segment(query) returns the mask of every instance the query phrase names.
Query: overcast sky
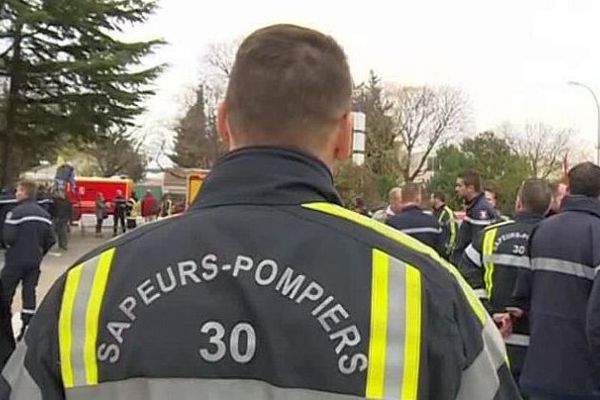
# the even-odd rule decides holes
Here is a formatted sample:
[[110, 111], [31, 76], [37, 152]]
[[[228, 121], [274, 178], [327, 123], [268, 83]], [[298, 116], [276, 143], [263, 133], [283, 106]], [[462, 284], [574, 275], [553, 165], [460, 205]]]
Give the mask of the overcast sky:
[[385, 80], [409, 85], [436, 84], [461, 86], [471, 98], [474, 124], [477, 131], [493, 128], [506, 119], [515, 122], [542, 121], [579, 130], [583, 143], [596, 144], [596, 111], [591, 95], [580, 88], [567, 85], [568, 80], [584, 81], [600, 94], [600, 0], [455, 0], [371, 1], [355, 2], [332, 0], [274, 1], [262, 0], [240, 1], [161, 0], [161, 9], [150, 23], [136, 30], [133, 35], [139, 38], [161, 37], [169, 42], [152, 61], [169, 62], [169, 69], [157, 82], [158, 95], [148, 101], [149, 111], [141, 120], [145, 126], [155, 127], [168, 125], [182, 111], [182, 94], [197, 82], [200, 74], [202, 55], [209, 43], [235, 39], [267, 24], [286, 22], [299, 24], [318, 29], [334, 36], [347, 51], [355, 81], [361, 81], [372, 68]]

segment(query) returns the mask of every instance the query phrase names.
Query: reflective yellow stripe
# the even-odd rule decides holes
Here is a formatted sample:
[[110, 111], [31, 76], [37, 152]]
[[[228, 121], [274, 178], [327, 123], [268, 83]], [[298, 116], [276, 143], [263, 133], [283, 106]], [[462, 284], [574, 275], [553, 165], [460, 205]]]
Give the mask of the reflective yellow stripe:
[[59, 319], [59, 342], [61, 365], [61, 372], [64, 388], [70, 388], [74, 386], [74, 377], [71, 359], [72, 335], [71, 337], [73, 307], [81, 275], [83, 265], [79, 265], [69, 271], [65, 285]]
[[368, 367], [366, 397], [374, 399], [379, 399], [383, 398], [384, 392], [385, 364], [386, 358], [388, 299], [388, 281], [389, 259], [388, 255], [376, 249], [373, 250], [372, 271], [371, 319], [371, 329], [369, 347], [369, 360]]
[[96, 351], [100, 313], [109, 274], [115, 250], [114, 248], [105, 252], [101, 255], [97, 265], [86, 313], [86, 330], [84, 348], [84, 359], [86, 374], [86, 380], [88, 385], [94, 385], [98, 383], [98, 364]]
[[419, 383], [421, 338], [422, 310], [421, 275], [418, 269], [411, 266], [407, 266], [406, 271], [406, 318], [405, 359], [404, 373], [401, 399], [417, 399]]
[[450, 208], [446, 206], [445, 210], [449, 214], [450, 234], [450, 251], [453, 252], [455, 248], [456, 244], [457, 232], [457, 228], [456, 219], [454, 213]]
[[493, 255], [494, 251], [494, 245], [498, 230], [499, 229], [495, 228], [490, 230], [486, 230], [483, 237], [483, 245], [482, 252], [483, 250], [484, 270], [485, 270], [484, 277], [484, 281], [486, 290], [489, 298], [491, 299], [493, 289], [493, 285], [494, 263], [489, 256]]
[[473, 311], [483, 325], [488, 318], [487, 312], [469, 285], [454, 266], [439, 256], [436, 251], [423, 244], [417, 240], [393, 228], [356, 213], [334, 204], [321, 202], [303, 204], [304, 208], [310, 209], [345, 219], [369, 228], [418, 252], [427, 255], [447, 269], [455, 278], [459, 283]]

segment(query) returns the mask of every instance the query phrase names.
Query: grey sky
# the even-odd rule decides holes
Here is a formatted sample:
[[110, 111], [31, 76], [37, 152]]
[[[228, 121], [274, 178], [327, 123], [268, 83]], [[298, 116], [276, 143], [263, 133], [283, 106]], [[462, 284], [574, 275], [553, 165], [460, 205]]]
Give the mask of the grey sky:
[[343, 45], [349, 57], [355, 80], [360, 82], [372, 68], [385, 80], [411, 85], [426, 84], [448, 84], [462, 87], [471, 98], [475, 128], [479, 131], [492, 128], [505, 120], [520, 122], [539, 120], [579, 130], [583, 143], [595, 144], [596, 130], [596, 112], [590, 95], [583, 90], [566, 84], [570, 79], [585, 82], [600, 92], [600, 23], [600, 0], [507, 0], [503, 1], [473, 0], [432, 0], [355, 2], [332, 0], [276, 1], [272, 0], [232, 1], [162, 0], [161, 9], [149, 24], [136, 30], [133, 35], [141, 38], [162, 37], [170, 43], [153, 59], [170, 63], [170, 69], [157, 81], [158, 95], [149, 101], [149, 112], [141, 120], [145, 125], [153, 127], [156, 134], [182, 111], [182, 94], [196, 83], [200, 75], [202, 54], [210, 42], [230, 40], [248, 33], [254, 29], [272, 23], [289, 22], [313, 27], [332, 35]]

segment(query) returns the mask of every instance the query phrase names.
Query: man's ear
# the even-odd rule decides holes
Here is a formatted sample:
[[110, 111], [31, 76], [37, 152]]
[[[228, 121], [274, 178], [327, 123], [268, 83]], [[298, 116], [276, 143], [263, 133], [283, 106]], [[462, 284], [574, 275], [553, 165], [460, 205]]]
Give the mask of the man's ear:
[[335, 160], [342, 161], [347, 159], [352, 155], [353, 133], [353, 115], [350, 111], [341, 118], [338, 124], [336, 135], [335, 154]]
[[223, 100], [218, 107], [217, 118], [217, 122], [219, 134], [222, 140], [229, 148], [229, 150], [232, 150], [234, 146], [234, 141], [232, 137], [231, 132], [228, 121], [228, 109], [226, 104]]

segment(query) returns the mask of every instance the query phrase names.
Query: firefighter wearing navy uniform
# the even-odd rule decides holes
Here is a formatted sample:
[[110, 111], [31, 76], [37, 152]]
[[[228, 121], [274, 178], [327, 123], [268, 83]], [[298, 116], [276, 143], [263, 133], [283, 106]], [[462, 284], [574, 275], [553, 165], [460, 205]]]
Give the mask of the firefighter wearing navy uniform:
[[2, 295], [2, 307], [10, 312], [13, 298], [18, 284], [22, 282], [22, 292], [23, 308], [21, 314], [23, 332], [36, 311], [36, 290], [40, 273], [40, 265], [44, 256], [56, 242], [50, 215], [40, 205], [36, 204], [36, 187], [34, 183], [25, 181], [19, 183], [16, 194], [19, 205], [8, 213], [3, 227], [3, 239], [7, 246], [5, 265], [0, 276], [3, 290]]
[[257, 399], [512, 399], [520, 398], [507, 366], [502, 339], [487, 313], [458, 272], [428, 247], [391, 228], [341, 207], [330, 173], [334, 161], [348, 157], [351, 149], [352, 117], [351, 112], [352, 81], [344, 52], [330, 36], [292, 25], [276, 25], [256, 31], [241, 44], [230, 78], [226, 98], [218, 113], [219, 130], [232, 151], [213, 167], [195, 204], [184, 214], [137, 229], [85, 257], [54, 285], [22, 342], [4, 370], [0, 398], [55, 399]]
[[[502, 222], [489, 226], [476, 236], [472, 244], [467, 247], [460, 267], [461, 271], [478, 296], [492, 315], [506, 313], [508, 307], [512, 306], [512, 295], [515, 287], [519, 269], [528, 269], [530, 265], [527, 250], [531, 232], [534, 228], [543, 218], [549, 207], [551, 200], [551, 193], [549, 185], [543, 180], [530, 179], [524, 182], [519, 191], [517, 202], [515, 220]], [[517, 321], [512, 328], [512, 334], [505, 338], [512, 370], [515, 377], [519, 377], [529, 343], [528, 321], [524, 318]]]
[[482, 191], [483, 186], [481, 178], [478, 174], [472, 171], [466, 171], [457, 178], [455, 190], [458, 196], [466, 202], [466, 215], [460, 226], [456, 247], [452, 256], [452, 260], [455, 265], [459, 265], [462, 259], [465, 250], [469, 244], [473, 241], [474, 237], [486, 227], [496, 222], [496, 212], [486, 200], [485, 195]]
[[458, 232], [458, 224], [454, 212], [446, 203], [446, 198], [444, 192], [436, 191], [431, 196], [430, 202], [433, 209], [433, 214], [442, 228], [442, 233], [443, 251], [441, 254], [445, 259], [450, 260], [455, 248]]
[[399, 213], [389, 218], [386, 223], [390, 226], [408, 235], [433, 248], [441, 255], [444, 253], [444, 246], [442, 233], [442, 229], [436, 218], [431, 215], [425, 213], [420, 206], [422, 199], [419, 185], [412, 183], [407, 183], [402, 189], [402, 207]]
[[541, 222], [531, 233], [529, 250], [532, 268], [520, 271], [514, 296], [515, 304], [530, 319], [530, 343], [520, 380], [523, 391], [534, 399], [600, 399], [600, 376], [594, 360], [598, 357], [600, 334], [598, 330], [600, 310], [591, 289], [600, 264], [600, 255], [598, 244], [600, 240], [600, 168], [592, 163], [583, 163], [572, 168], [568, 173], [570, 194], [565, 198], [558, 214]]

